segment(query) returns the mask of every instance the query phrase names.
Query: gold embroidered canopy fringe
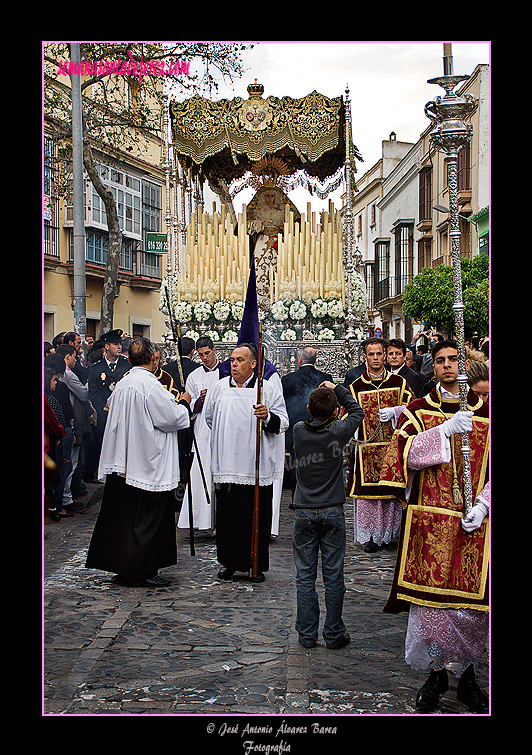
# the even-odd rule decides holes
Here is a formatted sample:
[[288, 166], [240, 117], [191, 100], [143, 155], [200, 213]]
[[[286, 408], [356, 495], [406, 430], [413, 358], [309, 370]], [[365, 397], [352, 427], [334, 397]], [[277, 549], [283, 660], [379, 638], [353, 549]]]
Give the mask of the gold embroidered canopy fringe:
[[345, 108], [342, 96], [330, 98], [315, 91], [300, 99], [288, 97], [261, 97], [264, 89], [260, 83], [248, 86], [249, 100], [240, 97], [213, 102], [197, 95], [183, 102], [170, 102], [170, 108], [172, 146], [182, 165], [194, 174], [199, 173], [212, 180], [223, 179], [229, 184], [251, 170], [253, 163], [268, 155], [276, 155], [282, 158], [291, 175], [298, 171], [321, 180], [334, 175], [345, 162]]

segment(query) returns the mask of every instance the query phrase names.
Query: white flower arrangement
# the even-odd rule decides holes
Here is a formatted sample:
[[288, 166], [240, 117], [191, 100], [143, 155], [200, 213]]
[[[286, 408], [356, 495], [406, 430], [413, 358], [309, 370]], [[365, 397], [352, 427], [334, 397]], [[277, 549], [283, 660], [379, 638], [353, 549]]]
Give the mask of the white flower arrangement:
[[217, 321], [222, 322], [226, 321], [231, 311], [231, 304], [227, 301], [224, 300], [215, 302], [212, 308], [213, 315]]
[[289, 315], [289, 309], [281, 299], [272, 304], [270, 311], [273, 318], [278, 321], [283, 321], [287, 319]]
[[189, 322], [192, 317], [192, 306], [187, 302], [182, 301], [177, 303], [174, 308], [175, 317], [178, 322]]
[[222, 337], [222, 342], [236, 342], [238, 338], [238, 334], [236, 331], [232, 330], [226, 330]]
[[331, 318], [335, 319], [339, 319], [343, 318], [345, 314], [344, 309], [342, 302], [337, 299], [333, 299], [327, 303], [328, 314]]
[[204, 335], [209, 338], [213, 341], [219, 341], [220, 337], [218, 332], [214, 330], [207, 330]]
[[328, 307], [327, 302], [321, 299], [314, 300], [311, 306], [311, 313], [314, 318], [318, 319], [322, 319], [328, 315]]
[[307, 308], [305, 304], [300, 300], [296, 300], [290, 305], [289, 312], [291, 320], [296, 321], [303, 320], [306, 316], [307, 312]]
[[233, 303], [231, 308], [231, 312], [232, 316], [235, 321], [241, 321], [243, 316], [244, 308], [245, 305], [243, 301], [240, 300]]
[[325, 328], [321, 330], [317, 338], [322, 341], [332, 341], [335, 339], [335, 335], [333, 331], [331, 329]]
[[200, 338], [200, 334], [198, 331], [191, 329], [192, 330], [188, 330], [185, 334], [185, 337], [190, 338], [195, 341], [196, 341]]
[[201, 301], [194, 305], [194, 317], [196, 321], [200, 322], [204, 322], [209, 319], [212, 313], [212, 308], [209, 302]]
[[282, 332], [281, 336], [281, 340], [285, 340], [294, 341], [297, 339], [297, 335], [295, 331], [292, 329], [286, 329]]

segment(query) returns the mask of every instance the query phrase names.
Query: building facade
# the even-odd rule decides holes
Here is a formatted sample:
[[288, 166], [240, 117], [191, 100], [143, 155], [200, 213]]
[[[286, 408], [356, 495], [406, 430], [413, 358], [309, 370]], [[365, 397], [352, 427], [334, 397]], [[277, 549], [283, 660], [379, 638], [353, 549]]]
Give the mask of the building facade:
[[383, 185], [388, 176], [392, 173], [412, 147], [411, 143], [398, 141], [393, 131], [387, 140], [382, 141], [382, 158], [356, 182], [356, 190], [353, 201], [355, 244], [356, 251], [361, 255], [362, 263], [362, 271], [366, 281], [366, 290], [368, 306], [368, 314], [369, 332], [374, 333], [376, 328], [378, 333], [382, 331], [382, 323], [380, 310], [375, 306], [375, 295], [381, 296], [376, 290], [375, 279], [375, 251], [376, 245], [383, 236], [383, 219], [380, 204], [383, 197]]
[[[368, 287], [368, 299], [371, 303], [370, 318], [374, 331], [386, 338], [402, 338], [408, 343], [423, 323], [412, 322], [403, 312], [404, 287], [424, 268], [451, 264], [449, 213], [438, 210], [434, 206], [449, 208], [449, 194], [445, 157], [430, 144], [430, 124], [415, 145], [396, 141], [394, 133], [383, 144], [383, 158], [358, 181], [354, 201], [357, 245], [363, 256]], [[461, 255], [468, 258], [489, 251], [489, 65], [479, 64], [466, 82], [457, 90], [457, 94], [471, 93], [476, 99], [476, 106], [470, 117], [472, 137], [468, 146], [459, 153], [458, 178], [458, 197], [461, 238]], [[396, 160], [386, 163], [384, 157], [395, 147]]]
[[[106, 150], [93, 147], [93, 155], [102, 181], [115, 197], [122, 236], [118, 278], [114, 307], [113, 326], [135, 337], [144, 336], [159, 342], [166, 330], [163, 314], [159, 310], [159, 289], [166, 270], [165, 180], [163, 144], [158, 138], [144, 134], [143, 150]], [[64, 166], [58, 158], [58, 146], [45, 120], [43, 139], [44, 173], [43, 288], [43, 340], [51, 341], [55, 334], [74, 329], [74, 312], [73, 209], [68, 193], [61, 196], [65, 185]], [[84, 187], [86, 297], [87, 335], [97, 339], [100, 332], [101, 300], [109, 237], [105, 206], [85, 172]], [[127, 107], [134, 107], [130, 83], [124, 76], [121, 91], [122, 103]], [[50, 76], [47, 85], [65, 89], [71, 82], [66, 75], [60, 82]], [[90, 98], [90, 89], [83, 99]]]

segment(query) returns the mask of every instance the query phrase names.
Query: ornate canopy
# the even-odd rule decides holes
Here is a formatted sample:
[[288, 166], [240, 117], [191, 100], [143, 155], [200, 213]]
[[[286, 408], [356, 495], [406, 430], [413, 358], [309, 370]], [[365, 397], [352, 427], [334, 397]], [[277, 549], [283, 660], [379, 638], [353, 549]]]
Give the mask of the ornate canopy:
[[[172, 145], [176, 155], [183, 166], [215, 183], [222, 179], [229, 185], [252, 170], [252, 165], [267, 155], [275, 155], [283, 160], [291, 175], [300, 171], [321, 181], [335, 174], [344, 164], [346, 155], [345, 142], [345, 107], [342, 97], [329, 98], [314, 91], [301, 99], [269, 97], [263, 98], [264, 87], [256, 83], [247, 87], [249, 98], [224, 99], [214, 102], [196, 95], [182, 103], [170, 102], [170, 109]], [[355, 147], [354, 154], [358, 159], [362, 159]]]

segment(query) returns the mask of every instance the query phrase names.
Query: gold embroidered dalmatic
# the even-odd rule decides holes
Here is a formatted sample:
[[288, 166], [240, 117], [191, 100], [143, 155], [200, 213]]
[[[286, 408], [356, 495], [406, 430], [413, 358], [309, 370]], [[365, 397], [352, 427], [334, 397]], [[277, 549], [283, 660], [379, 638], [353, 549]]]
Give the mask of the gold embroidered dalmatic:
[[379, 410], [384, 408], [404, 405], [409, 403], [413, 397], [405, 378], [385, 370], [382, 379], [371, 379], [366, 369], [363, 374], [350, 385], [350, 391], [365, 412], [364, 420], [359, 429], [357, 440], [364, 442], [356, 446], [352, 482], [348, 487], [348, 496], [358, 499], [393, 499], [397, 497], [395, 492], [381, 483], [381, 467], [387, 450], [393, 436], [392, 422], [381, 423], [379, 419]]
[[[404, 508], [398, 555], [392, 591], [384, 612], [395, 612], [407, 609], [408, 602], [434, 607], [473, 608], [487, 612], [488, 547], [488, 519], [474, 532], [466, 533], [460, 525], [464, 515], [462, 499], [458, 500], [454, 490], [457, 485], [461, 497], [463, 490], [463, 459], [461, 449], [461, 435], [451, 435], [451, 462], [432, 465], [417, 471], [407, 468], [409, 450], [414, 438], [420, 433], [438, 426], [459, 410], [459, 399], [442, 400], [439, 389], [435, 388], [428, 396], [414, 401], [405, 410], [391, 441], [382, 465], [381, 483], [395, 488]], [[479, 399], [470, 391], [468, 398], [468, 409], [474, 412], [473, 428], [469, 435], [473, 503], [488, 481], [489, 421], [488, 405]], [[406, 492], [408, 485], [410, 489], [407, 500]]]

